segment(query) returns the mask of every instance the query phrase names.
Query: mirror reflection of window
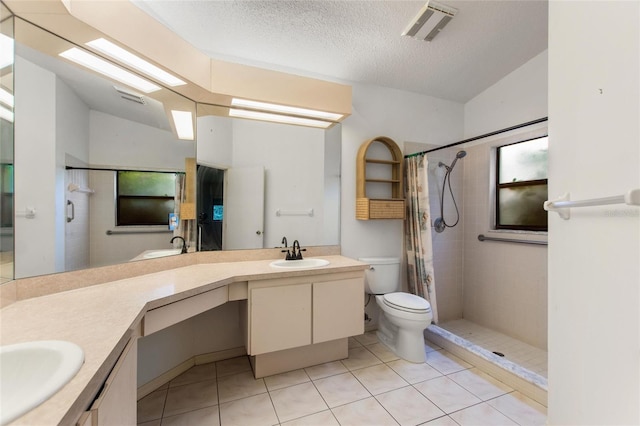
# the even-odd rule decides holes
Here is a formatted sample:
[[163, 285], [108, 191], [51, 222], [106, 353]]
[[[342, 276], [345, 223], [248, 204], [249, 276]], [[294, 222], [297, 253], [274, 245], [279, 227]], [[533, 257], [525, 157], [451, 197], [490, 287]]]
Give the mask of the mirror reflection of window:
[[163, 225], [168, 226], [170, 214], [174, 213], [175, 209], [176, 179], [176, 173], [171, 173], [136, 171], [117, 171], [117, 226], [146, 226]]

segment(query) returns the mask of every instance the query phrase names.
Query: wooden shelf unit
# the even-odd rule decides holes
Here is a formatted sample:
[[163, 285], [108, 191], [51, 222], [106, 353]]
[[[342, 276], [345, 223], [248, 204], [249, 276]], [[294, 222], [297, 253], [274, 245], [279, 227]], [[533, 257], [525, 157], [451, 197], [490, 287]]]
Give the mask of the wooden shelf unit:
[[[404, 200], [402, 167], [403, 161], [402, 154], [396, 143], [388, 137], [380, 136], [364, 142], [359, 149], [356, 161], [356, 219], [360, 220], [381, 219], [405, 219], [405, 204]], [[366, 196], [366, 184], [370, 182], [387, 184], [391, 185], [391, 198], [383, 199], [371, 199]], [[391, 169], [391, 179], [367, 178], [367, 164], [376, 164], [389, 165]], [[391, 153], [392, 160], [372, 158], [366, 158], [367, 151], [372, 144], [377, 142], [382, 143]]]

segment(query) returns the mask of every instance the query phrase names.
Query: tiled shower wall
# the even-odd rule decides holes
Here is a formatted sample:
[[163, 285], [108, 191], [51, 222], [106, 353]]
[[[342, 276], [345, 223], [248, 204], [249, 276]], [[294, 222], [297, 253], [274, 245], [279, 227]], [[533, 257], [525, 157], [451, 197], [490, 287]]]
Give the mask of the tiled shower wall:
[[66, 222], [65, 231], [65, 271], [89, 268], [89, 198], [92, 194], [80, 192], [71, 192], [68, 190], [69, 184], [75, 184], [82, 188], [89, 188], [89, 174], [87, 170], [67, 170], [65, 178], [65, 189], [66, 201], [65, 199], [67, 217], [71, 219], [71, 206], [67, 202], [73, 203], [74, 216], [73, 220]]
[[[478, 234], [524, 239], [540, 237], [526, 234], [514, 235], [491, 231], [492, 203], [490, 194], [492, 143], [485, 143], [467, 147], [453, 147], [429, 153], [429, 191], [432, 222], [440, 216], [440, 197], [445, 170], [437, 165], [441, 161], [449, 166], [460, 149], [467, 151], [467, 155], [458, 161], [451, 176], [452, 187], [461, 217], [460, 223], [453, 228], [448, 228], [442, 233], [436, 233], [432, 227], [436, 288], [439, 318], [440, 322], [463, 318], [515, 338], [542, 349], [547, 349], [547, 246], [477, 241]], [[444, 215], [448, 223], [455, 222], [455, 210], [447, 187], [445, 191]]]

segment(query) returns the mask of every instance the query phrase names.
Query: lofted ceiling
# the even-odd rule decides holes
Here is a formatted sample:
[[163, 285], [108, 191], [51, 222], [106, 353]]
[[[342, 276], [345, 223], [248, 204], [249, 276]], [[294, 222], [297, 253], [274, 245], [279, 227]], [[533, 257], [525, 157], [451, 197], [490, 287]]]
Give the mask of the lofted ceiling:
[[401, 36], [401, 33], [424, 5], [426, 1], [398, 1], [242, 0], [131, 0], [139, 7], [206, 54], [213, 58], [308, 76], [353, 83], [362, 83], [410, 91], [458, 102], [465, 103], [547, 48], [548, 0], [443, 0], [438, 2], [459, 10], [454, 18], [431, 43]]

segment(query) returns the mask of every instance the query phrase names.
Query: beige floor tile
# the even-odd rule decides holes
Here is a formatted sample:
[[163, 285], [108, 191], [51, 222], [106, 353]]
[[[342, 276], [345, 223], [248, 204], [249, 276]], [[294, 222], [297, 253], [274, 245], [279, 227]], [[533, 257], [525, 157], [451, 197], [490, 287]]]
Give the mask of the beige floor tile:
[[161, 420], [159, 419], [155, 420], [154, 420], [147, 422], [141, 423], [137, 423], [137, 426], [161, 426]]
[[248, 357], [243, 356], [216, 362], [216, 367], [217, 377], [220, 377], [240, 373], [240, 372], [251, 371], [251, 366]]
[[221, 426], [269, 426], [278, 424], [278, 420], [269, 395], [263, 394], [241, 399], [226, 403], [220, 405], [220, 422]]
[[218, 379], [219, 402], [222, 403], [248, 397], [267, 392], [267, 390], [263, 379], [255, 379], [251, 371], [222, 377]]
[[137, 402], [137, 422], [141, 423], [159, 419], [162, 417], [168, 390], [166, 388], [154, 391]]
[[281, 424], [288, 426], [340, 426], [333, 413], [329, 410], [318, 413], [314, 414], [287, 422]]
[[369, 398], [331, 409], [341, 426], [385, 426], [390, 425], [397, 426], [398, 424], [384, 408], [379, 404], [375, 398], [371, 397]]
[[403, 378], [403, 379], [412, 384], [418, 383], [427, 380], [442, 376], [442, 373], [441, 373], [426, 363], [413, 363], [400, 359], [402, 360], [393, 361], [386, 364]]
[[216, 378], [216, 367], [215, 363], [209, 363], [207, 364], [196, 365], [170, 381], [169, 386], [172, 387], [193, 383], [201, 381], [211, 380]]
[[164, 412], [164, 417], [180, 414], [186, 412], [219, 404], [218, 403], [218, 397], [216, 380], [209, 380], [190, 384], [172, 388], [169, 388]]
[[401, 426], [416, 425], [445, 415], [446, 414], [413, 387], [409, 386], [404, 388], [399, 389], [376, 396], [378, 401], [394, 418]]
[[425, 340], [425, 352], [430, 352], [442, 349], [442, 348], [434, 343], [427, 340]]
[[447, 377], [440, 377], [416, 384], [413, 386], [446, 413], [449, 413], [463, 409], [481, 402], [481, 400], [469, 392]]
[[485, 401], [513, 391], [513, 389], [476, 368], [473, 368], [448, 375], [447, 377], [454, 381], [469, 391], [482, 400]]
[[305, 368], [306, 372], [311, 379], [314, 380], [335, 375], [344, 373], [349, 371], [344, 365], [341, 361], [336, 361]]
[[396, 372], [384, 364], [373, 366], [353, 371], [352, 373], [369, 392], [373, 395], [375, 395], [404, 387], [409, 385], [406, 381], [399, 376]]
[[439, 350], [426, 353], [426, 362], [441, 373], [446, 375], [449, 374], [473, 367], [468, 363], [448, 352], [443, 350]]
[[518, 425], [516, 423], [486, 403], [482, 403], [450, 414], [450, 417], [457, 423], [462, 426], [495, 426]]
[[547, 413], [547, 409], [543, 406], [518, 392], [513, 392], [486, 402], [511, 419], [520, 424], [529, 426], [542, 425], [546, 424]]
[[390, 350], [388, 347], [381, 343], [376, 343], [368, 346], [366, 348], [382, 361], [387, 362], [400, 359], [400, 357]]
[[443, 416], [434, 420], [424, 423], [424, 425], [435, 426], [459, 426], [459, 424], [454, 421], [451, 417], [447, 416]]
[[353, 337], [349, 337], [348, 340], [348, 348], [356, 347], [360, 347], [363, 346], [362, 344]]
[[266, 377], [264, 379], [265, 384], [268, 390], [271, 391], [311, 381], [306, 372], [302, 369], [289, 372], [284, 373]]
[[343, 373], [343, 374], [332, 376], [314, 381], [314, 384], [322, 396], [329, 407], [334, 407], [366, 398], [371, 396], [369, 392], [362, 385], [351, 373]]
[[288, 387], [270, 392], [271, 399], [275, 408], [278, 419], [282, 422], [302, 417], [329, 409], [314, 385], [310, 382]]
[[383, 363], [373, 353], [369, 351], [364, 347], [355, 348], [349, 349], [349, 357], [341, 361], [347, 369], [351, 371]]
[[162, 426], [200, 426], [204, 425], [211, 426], [220, 426], [219, 415], [219, 408], [217, 405], [212, 407], [208, 407], [173, 416], [162, 418]]
[[378, 343], [379, 341], [377, 337], [377, 332], [375, 331], [370, 331], [372, 332], [367, 332], [361, 335], [355, 336], [354, 335], [354, 339], [363, 345], [368, 345]]

